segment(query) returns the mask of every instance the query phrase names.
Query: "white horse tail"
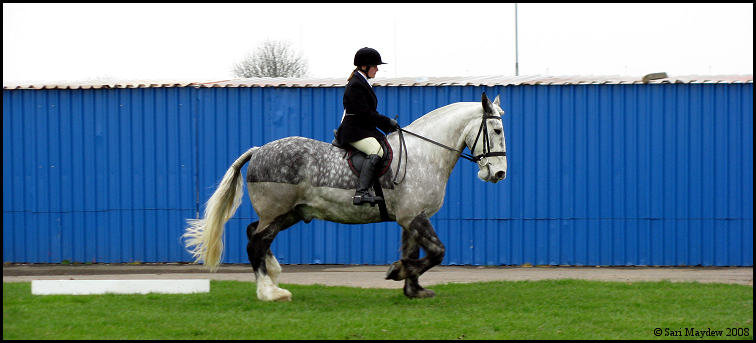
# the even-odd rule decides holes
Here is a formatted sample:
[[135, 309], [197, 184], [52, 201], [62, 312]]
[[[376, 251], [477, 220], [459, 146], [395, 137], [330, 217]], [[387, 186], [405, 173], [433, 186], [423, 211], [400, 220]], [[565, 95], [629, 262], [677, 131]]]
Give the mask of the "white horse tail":
[[201, 262], [213, 272], [217, 269], [221, 260], [223, 249], [223, 243], [222, 238], [225, 224], [235, 213], [241, 203], [243, 192], [244, 181], [240, 171], [243, 166], [250, 160], [252, 152], [258, 147], [253, 147], [240, 156], [227, 171], [216, 190], [207, 202], [203, 219], [187, 219], [188, 225], [185, 234], [181, 237], [186, 238], [186, 247], [197, 263]]

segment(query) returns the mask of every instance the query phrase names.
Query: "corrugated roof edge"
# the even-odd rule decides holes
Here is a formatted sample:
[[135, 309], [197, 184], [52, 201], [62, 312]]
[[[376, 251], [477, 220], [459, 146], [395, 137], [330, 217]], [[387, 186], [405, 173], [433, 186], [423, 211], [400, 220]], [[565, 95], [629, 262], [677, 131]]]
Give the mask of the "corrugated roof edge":
[[[132, 88], [189, 87], [205, 88], [222, 87], [297, 87], [301, 88], [314, 87], [344, 87], [347, 82], [346, 78], [248, 78], [246, 79], [212, 80], [149, 80], [87, 81], [37, 83], [19, 82], [4, 82], [3, 89], [97, 89]], [[620, 76], [616, 75], [604, 76], [543, 76], [539, 75], [527, 76], [497, 76], [418, 77], [378, 78], [371, 81], [372, 85], [377, 87], [422, 86], [507, 86], [530, 85], [579, 85], [602, 84], [643, 84], [642, 76]], [[753, 73], [744, 75], [692, 75], [674, 76], [649, 81], [650, 84], [686, 83], [753, 83]]]

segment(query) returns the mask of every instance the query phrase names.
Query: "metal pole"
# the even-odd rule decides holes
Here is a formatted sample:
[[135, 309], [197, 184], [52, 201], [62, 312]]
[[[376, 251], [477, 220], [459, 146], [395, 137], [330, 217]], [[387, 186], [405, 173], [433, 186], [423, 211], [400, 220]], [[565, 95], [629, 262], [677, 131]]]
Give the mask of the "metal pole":
[[518, 31], [517, 10], [517, 3], [515, 3], [515, 40], [516, 60], [515, 66], [516, 72], [516, 76], [519, 76], [519, 62], [518, 41]]
[[394, 71], [394, 76], [396, 79], [397, 75], [397, 26], [397, 21], [398, 20], [394, 19], [394, 62], [393, 60], [394, 66], [393, 65]]

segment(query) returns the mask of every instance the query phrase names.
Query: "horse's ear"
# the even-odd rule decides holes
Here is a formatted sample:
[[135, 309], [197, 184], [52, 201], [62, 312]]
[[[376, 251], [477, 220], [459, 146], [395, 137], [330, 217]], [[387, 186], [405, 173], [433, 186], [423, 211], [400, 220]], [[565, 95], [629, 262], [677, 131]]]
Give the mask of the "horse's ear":
[[483, 92], [482, 95], [482, 100], [481, 98], [482, 104], [485, 108], [486, 103], [490, 101], [487, 96], [485, 92]]
[[500, 106], [500, 97], [498, 94], [493, 103], [493, 104], [497, 106]]
[[492, 104], [488, 98], [485, 92], [483, 92], [481, 102], [485, 113], [491, 114], [496, 112], [494, 109]]

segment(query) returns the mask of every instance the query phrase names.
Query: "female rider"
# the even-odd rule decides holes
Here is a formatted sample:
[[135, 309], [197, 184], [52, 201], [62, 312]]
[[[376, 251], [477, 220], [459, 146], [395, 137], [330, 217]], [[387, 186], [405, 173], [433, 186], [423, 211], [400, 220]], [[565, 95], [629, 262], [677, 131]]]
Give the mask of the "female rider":
[[384, 200], [377, 196], [371, 195], [369, 191], [384, 153], [379, 141], [385, 139], [385, 134], [378, 130], [378, 128], [387, 134], [397, 130], [399, 126], [396, 120], [387, 117], [377, 112], [377, 98], [368, 80], [375, 77], [379, 65], [384, 64], [379, 53], [374, 49], [366, 47], [357, 51], [354, 58], [355, 69], [349, 77], [343, 97], [344, 114], [336, 135], [336, 141], [340, 147], [346, 148], [350, 145], [367, 155], [360, 174], [357, 190], [353, 198], [353, 205], [361, 205], [365, 203], [373, 203]]

